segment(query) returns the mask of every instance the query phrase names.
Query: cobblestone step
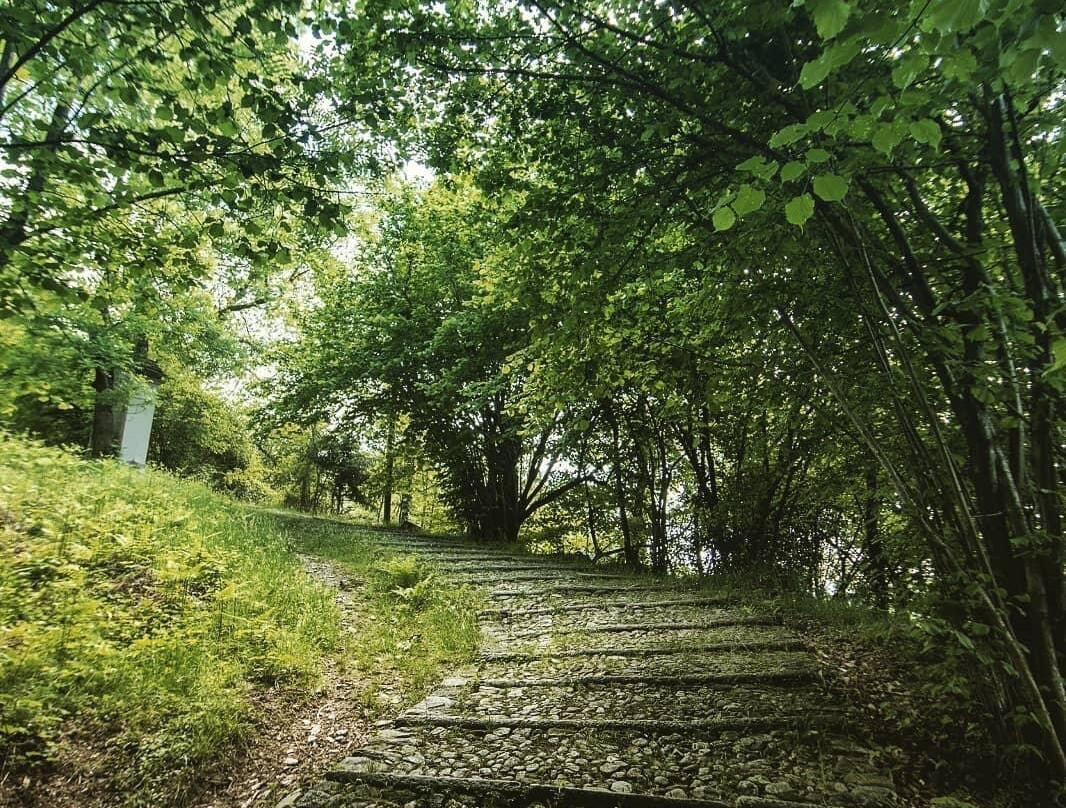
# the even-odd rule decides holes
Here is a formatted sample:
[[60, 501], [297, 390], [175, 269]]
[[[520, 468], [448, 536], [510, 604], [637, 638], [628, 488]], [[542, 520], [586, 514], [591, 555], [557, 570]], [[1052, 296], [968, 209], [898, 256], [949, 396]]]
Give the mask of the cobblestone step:
[[[670, 648], [685, 644], [728, 645], [742, 646], [772, 641], [794, 640], [796, 635], [782, 626], [769, 622], [773, 618], [744, 617], [720, 619], [717, 625], [692, 627], [668, 630], [658, 628], [646, 629], [642, 623], [623, 624], [628, 630], [614, 631], [559, 631], [551, 635], [549, 647], [564, 650], [568, 649], [602, 647], [630, 648]], [[496, 630], [501, 638], [508, 636], [505, 629], [492, 629], [486, 626], [486, 631]], [[519, 640], [505, 650], [515, 650]]]
[[580, 718], [649, 720], [653, 719], [732, 718], [798, 713], [805, 709], [824, 713], [840, 711], [840, 707], [817, 687], [703, 684], [683, 685], [672, 681], [668, 684], [643, 684], [639, 687], [618, 687], [612, 684], [567, 683], [534, 688], [467, 685], [431, 695], [408, 710], [406, 714], [419, 715], [437, 712], [454, 715], [481, 716], [534, 716], [553, 719], [575, 719]]
[[659, 596], [659, 590], [650, 593], [642, 593], [633, 597], [642, 599], [631, 599], [608, 601], [598, 600], [575, 603], [562, 603], [558, 605], [535, 608], [516, 609], [505, 607], [479, 610], [479, 616], [488, 619], [507, 619], [513, 616], [523, 619], [534, 616], [549, 616], [609, 608], [619, 611], [630, 611], [671, 606], [718, 607], [739, 605], [737, 600], [729, 597], [713, 596], [698, 596], [674, 599], [664, 599]]
[[536, 572], [518, 572], [494, 570], [486, 570], [475, 572], [448, 570], [444, 572], [450, 579], [468, 583], [496, 584], [507, 587], [515, 582], [532, 583], [547, 583], [558, 589], [557, 585], [581, 587], [594, 580], [618, 581], [633, 581], [632, 576], [604, 573], [577, 571], [562, 571], [548, 570]]
[[[493, 559], [483, 560], [475, 560], [462, 559], [440, 562], [435, 560], [431, 562], [455, 571], [469, 571], [473, 572], [491, 570], [499, 572], [503, 571], [507, 573], [518, 572], [553, 571], [562, 574], [569, 572], [585, 572], [598, 570], [597, 566], [584, 564], [560, 567], [559, 565], [542, 562], [532, 563], [524, 560], [508, 561], [501, 561]], [[615, 571], [614, 575], [625, 575]]]
[[650, 634], [655, 633], [718, 629], [730, 627], [758, 627], [779, 626], [779, 619], [770, 616], [732, 613], [728, 612], [693, 609], [686, 607], [669, 607], [661, 611], [641, 613], [639, 621], [625, 621], [626, 615], [608, 611], [587, 616], [584, 620], [562, 620], [562, 627], [553, 630], [554, 620], [546, 624], [535, 618], [525, 623], [528, 627], [503, 626], [498, 629], [499, 634], [515, 640], [541, 636], [547, 633], [556, 638], [584, 634], [623, 633], [630, 634], [641, 633]]
[[877, 776], [866, 751], [845, 735], [821, 729], [762, 728], [753, 724], [750, 728], [705, 730], [689, 728], [675, 733], [651, 733], [642, 728], [547, 726], [420, 726], [394, 729], [341, 763], [337, 773], [472, 778], [546, 784], [564, 788], [600, 788], [615, 792], [675, 798], [708, 799], [732, 804], [740, 796], [798, 799], [824, 804], [834, 800], [852, 802], [846, 775]]
[[813, 670], [814, 662], [810, 654], [793, 651], [745, 651], [726, 654], [704, 654], [696, 652], [682, 652], [670, 655], [640, 657], [613, 655], [602, 652], [592, 656], [552, 658], [540, 657], [513, 662], [486, 661], [480, 668], [481, 674], [487, 678], [529, 678], [550, 674], [562, 677], [598, 674], [609, 675], [630, 675], [641, 674], [653, 676], [720, 674], [724, 675], [751, 672], [789, 672]]
[[679, 591], [662, 584], [654, 584], [608, 585], [578, 584], [574, 583], [536, 587], [532, 586], [523, 588], [496, 589], [485, 594], [492, 599], [521, 598], [528, 598], [542, 599], [550, 595], [589, 594], [610, 595], [625, 594], [639, 592], [658, 592], [667, 593]]
[[847, 713], [823, 690], [815, 660], [776, 617], [697, 587], [624, 574], [585, 563], [490, 550], [480, 545], [406, 536], [382, 541], [387, 550], [416, 554], [454, 582], [474, 585], [488, 607], [481, 610], [482, 651], [475, 663], [443, 680], [435, 692], [397, 718], [383, 723], [366, 744], [324, 780], [291, 797], [285, 808], [728, 808], [894, 808], [893, 784], [871, 762], [876, 754], [853, 739]]
[[742, 651], [805, 651], [806, 645], [798, 639], [777, 638], [773, 639], [711, 643], [677, 643], [668, 645], [620, 647], [616, 645], [597, 647], [561, 648], [547, 648], [540, 651], [493, 652], [480, 655], [478, 660], [486, 662], [523, 662], [569, 658], [597, 657], [601, 656], [626, 657], [668, 656], [682, 654], [718, 654]]
[[719, 718], [669, 719], [605, 718], [557, 718], [510, 716], [475, 717], [437, 713], [414, 714], [408, 712], [390, 722], [396, 727], [453, 727], [490, 732], [501, 729], [563, 729], [579, 731], [633, 732], [646, 736], [682, 734], [689, 738], [718, 736], [725, 732], [747, 733], [786, 728], [839, 728], [846, 724], [845, 716], [840, 711], [821, 713], [806, 711], [797, 713]]
[[811, 683], [817, 680], [817, 672], [813, 670], [767, 671], [736, 673], [694, 673], [653, 675], [649, 673], [609, 674], [596, 674], [516, 678], [512, 677], [496, 678], [487, 677], [477, 680], [480, 685], [503, 688], [514, 687], [556, 687], [571, 684], [581, 685], [598, 684], [609, 684], [643, 686], [670, 685], [682, 686], [695, 685], [713, 685], [728, 686], [750, 684], [785, 686]]
[[[368, 793], [385, 792], [406, 802], [366, 803], [367, 808], [376, 808], [381, 805], [397, 806], [401, 804], [406, 808], [489, 808], [603, 808], [731, 808], [728, 804], [719, 801], [612, 792], [606, 789], [583, 789], [549, 784], [477, 777], [437, 777], [339, 771], [329, 775], [335, 784], [361, 787]], [[738, 808], [779, 808], [783, 807], [748, 804]], [[346, 804], [336, 808], [364, 808], [364, 803]], [[306, 804], [294, 803], [293, 808], [302, 808]], [[448, 803], [439, 798], [447, 794]]]
[[470, 559], [527, 561], [533, 563], [540, 561], [546, 565], [552, 565], [553, 561], [546, 557], [506, 551], [493, 550], [482, 546], [464, 546], [460, 545], [448, 546], [439, 546], [415, 544], [396, 542], [379, 542], [380, 547], [391, 552], [407, 554], [415, 554], [430, 558], [454, 558], [458, 560]]

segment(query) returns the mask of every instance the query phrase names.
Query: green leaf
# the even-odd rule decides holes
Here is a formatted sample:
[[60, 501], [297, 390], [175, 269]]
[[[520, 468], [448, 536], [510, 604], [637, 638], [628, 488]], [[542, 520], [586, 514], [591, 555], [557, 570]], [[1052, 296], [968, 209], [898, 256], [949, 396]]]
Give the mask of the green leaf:
[[788, 145], [797, 141], [806, 135], [810, 128], [805, 124], [792, 124], [783, 128], [773, 135], [770, 140], [770, 147], [777, 148]]
[[909, 128], [910, 134], [917, 142], [931, 145], [934, 149], [938, 149], [942, 138], [942, 134], [939, 125], [934, 121], [930, 119], [926, 119], [913, 122]]
[[755, 156], [737, 165], [736, 170], [751, 173], [764, 180], [770, 180], [776, 172], [779, 165], [777, 161], [767, 161], [761, 156]]
[[928, 68], [929, 64], [928, 56], [919, 52], [912, 52], [902, 57], [892, 70], [892, 81], [895, 86], [902, 89], [907, 87], [923, 72]]
[[806, 122], [812, 131], [821, 130], [835, 119], [839, 113], [834, 109], [822, 109], [810, 115]]
[[967, 32], [980, 22], [984, 16], [986, 8], [985, 0], [940, 0], [930, 5], [928, 13], [928, 24], [931, 28], [946, 34]]
[[787, 221], [792, 224], [797, 226], [801, 226], [809, 220], [814, 212], [814, 200], [810, 194], [805, 193], [801, 195], [794, 197], [785, 205], [785, 212]]
[[1052, 345], [1052, 350], [1053, 360], [1051, 364], [1044, 373], [1045, 376], [1058, 373], [1062, 371], [1066, 370], [1066, 337], [1055, 339]]
[[806, 153], [806, 158], [808, 163], [813, 164], [821, 164], [827, 162], [831, 156], [829, 152], [824, 149], [818, 148], [811, 148]]
[[834, 67], [824, 56], [806, 63], [801, 70], [799, 80], [800, 84], [803, 89], [810, 89], [821, 83], [829, 74]]
[[846, 196], [849, 186], [848, 181], [841, 176], [831, 173], [816, 175], [813, 180], [813, 190], [818, 197], [828, 202], [840, 201]]
[[834, 69], [850, 63], [861, 51], [864, 43], [868, 41], [867, 37], [857, 35], [835, 42], [825, 50], [822, 58], [828, 61]]
[[803, 163], [796, 161], [791, 161], [785, 164], [781, 171], [781, 180], [787, 182], [793, 181], [803, 175], [806, 171], [806, 167]]
[[755, 173], [766, 164], [765, 158], [760, 155], [756, 155], [749, 158], [736, 166], [736, 170], [746, 172], [750, 172]]
[[763, 205], [765, 201], [765, 193], [761, 190], [745, 184], [739, 188], [736, 198], [732, 204], [732, 206], [738, 216], [744, 216], [760, 209]]
[[737, 218], [733, 210], [728, 206], [724, 206], [719, 208], [713, 213], [712, 220], [714, 226], [717, 231], [726, 231], [733, 227]]
[[942, 61], [941, 69], [945, 77], [962, 82], [969, 82], [978, 67], [977, 59], [972, 51], [967, 46], [954, 51]]
[[756, 176], [765, 181], [771, 180], [778, 168], [779, 164], [775, 159], [765, 164], [756, 174]]
[[1030, 86], [1037, 71], [1041, 54], [1039, 50], [1032, 49], [1019, 52], [1011, 48], [1010, 54], [1011, 58], [1006, 66], [1006, 73], [1012, 83], [1019, 86]]
[[902, 137], [896, 126], [892, 124], [880, 124], [877, 127], [872, 139], [872, 144], [874, 148], [886, 155], [890, 155], [894, 147], [901, 141]]
[[851, 12], [851, 5], [843, 0], [814, 0], [810, 5], [811, 11], [819, 36], [823, 39], [830, 39], [836, 36], [845, 27]]

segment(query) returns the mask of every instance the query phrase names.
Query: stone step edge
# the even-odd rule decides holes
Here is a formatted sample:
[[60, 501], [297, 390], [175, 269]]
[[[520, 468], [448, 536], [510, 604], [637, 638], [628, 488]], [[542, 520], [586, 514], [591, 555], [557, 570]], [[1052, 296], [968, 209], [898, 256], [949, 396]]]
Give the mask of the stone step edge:
[[809, 684], [818, 680], [818, 671], [814, 668], [807, 670], [733, 674], [689, 674], [667, 675], [611, 674], [596, 674], [550, 678], [507, 679], [503, 678], [470, 679], [467, 684], [475, 687], [479, 686], [492, 687], [503, 689], [525, 687], [556, 687], [593, 684], [701, 685], [716, 685], [727, 686], [752, 684], [756, 685], [779, 686], [798, 684]]
[[665, 584], [641, 584], [630, 586], [603, 586], [574, 584], [570, 585], [549, 586], [525, 590], [497, 590], [486, 593], [489, 598], [539, 597], [552, 594], [593, 593], [636, 592], [657, 591], [667, 593], [679, 591]]
[[382, 549], [398, 553], [422, 555], [427, 558], [446, 558], [458, 560], [481, 560], [488, 561], [501, 560], [506, 561], [539, 562], [542, 558], [545, 565], [568, 566], [591, 566], [591, 562], [583, 561], [569, 561], [551, 558], [547, 556], [527, 555], [504, 551], [495, 551], [482, 549], [446, 548], [431, 546], [417, 546], [377, 541], [376, 545]]
[[[564, 570], [551, 570], [556, 574], [546, 575], [538, 573], [522, 572], [513, 575], [510, 570], [486, 570], [479, 572], [455, 571], [441, 568], [441, 574], [453, 580], [465, 583], [500, 583], [501, 576], [505, 578], [505, 582], [522, 582], [526, 583], [566, 581], [568, 579], [625, 580], [633, 580], [630, 576], [614, 574]], [[580, 580], [571, 585], [579, 586], [586, 585]], [[563, 584], [568, 586], [572, 584]]]
[[705, 736], [728, 732], [755, 732], [811, 728], [840, 730], [848, 725], [844, 713], [813, 712], [807, 713], [752, 717], [676, 720], [632, 719], [554, 719], [519, 717], [492, 717], [480, 718], [465, 716], [422, 714], [404, 714], [389, 722], [395, 727], [450, 727], [475, 730], [520, 729], [560, 729], [608, 732], [637, 732], [650, 735], [689, 733]]
[[[745, 616], [741, 617], [701, 621], [678, 621], [647, 623], [608, 623], [577, 628], [559, 629], [549, 632], [555, 636], [566, 636], [580, 634], [615, 633], [712, 629], [745, 626], [765, 627], [780, 626], [781, 622], [778, 618], [765, 616]], [[548, 631], [538, 630], [531, 630], [510, 634], [508, 639], [521, 639], [543, 636]]]
[[713, 596], [709, 597], [686, 598], [667, 600], [628, 601], [622, 600], [603, 602], [589, 601], [552, 607], [541, 607], [530, 609], [507, 607], [478, 610], [478, 617], [505, 617], [515, 614], [523, 617], [548, 615], [571, 612], [612, 608], [617, 609], [632, 609], [636, 610], [666, 606], [705, 606], [709, 607], [736, 606], [745, 603], [740, 599], [727, 596]]
[[561, 561], [539, 556], [521, 556], [497, 554], [451, 553], [442, 553], [411, 550], [411, 553], [424, 557], [429, 562], [443, 566], [457, 565], [477, 568], [489, 563], [506, 562], [500, 566], [505, 569], [522, 568], [533, 570], [543, 570], [586, 571], [613, 572], [634, 577], [637, 573], [603, 565], [597, 565], [590, 562], [574, 561]]
[[363, 785], [376, 790], [404, 789], [425, 794], [458, 793], [482, 797], [500, 795], [509, 800], [508, 805], [518, 805], [535, 801], [550, 801], [571, 808], [843, 808], [837, 805], [780, 800], [771, 798], [746, 795], [737, 797], [732, 804], [707, 799], [668, 797], [664, 795], [613, 792], [607, 789], [567, 787], [545, 784], [483, 778], [461, 778], [346, 771], [342, 768], [325, 773], [325, 779], [336, 783], [350, 785]]
[[434, 564], [451, 572], [480, 572], [485, 571], [510, 572], [533, 572], [554, 571], [570, 574], [600, 574], [621, 577], [634, 578], [634, 575], [621, 572], [612, 572], [587, 565], [573, 565], [545, 563], [525, 563], [521, 562], [488, 568], [485, 563], [496, 559], [486, 559], [482, 561], [477, 559], [465, 560], [433, 560]]
[[698, 653], [702, 654], [727, 653], [750, 651], [773, 651], [796, 652], [808, 650], [806, 643], [799, 639], [777, 639], [745, 642], [710, 643], [668, 647], [590, 648], [546, 650], [539, 652], [493, 652], [480, 654], [476, 658], [478, 662], [525, 662], [546, 659], [590, 657], [599, 656], [638, 657]]
[[688, 798], [674, 798], [650, 794], [613, 792], [608, 790], [484, 778], [465, 778], [350, 771], [339, 768], [325, 774], [325, 779], [348, 784], [358, 784], [380, 789], [403, 789], [430, 794], [459, 793], [481, 797], [502, 796], [512, 805], [537, 801], [554, 801], [571, 808], [732, 808], [728, 804], [719, 801]]

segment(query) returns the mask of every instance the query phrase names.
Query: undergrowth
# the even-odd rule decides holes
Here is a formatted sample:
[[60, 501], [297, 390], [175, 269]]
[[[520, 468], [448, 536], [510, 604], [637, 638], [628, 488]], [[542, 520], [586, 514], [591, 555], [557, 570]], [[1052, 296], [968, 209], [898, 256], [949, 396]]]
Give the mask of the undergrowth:
[[[111, 806], [181, 806], [194, 797], [207, 772], [223, 767], [253, 730], [257, 694], [282, 691], [299, 700], [315, 691], [325, 661], [355, 667], [357, 688], [373, 714], [419, 699], [445, 669], [471, 659], [477, 642], [474, 601], [469, 590], [448, 585], [415, 558], [386, 552], [371, 530], [236, 505], [200, 485], [151, 470], [138, 471], [113, 461], [90, 461], [0, 432], [0, 795], [31, 791], [54, 770], [83, 764]], [[337, 561], [354, 583], [355, 614], [342, 615], [333, 590], [309, 578], [294, 550]]]
[[826, 684], [836, 699], [852, 713], [855, 726], [868, 727], [881, 744], [872, 750], [881, 766], [892, 772], [904, 804], [939, 808], [974, 808], [978, 806], [1013, 808], [1059, 804], [1038, 782], [1024, 762], [1027, 750], [1008, 734], [1004, 718], [989, 701], [982, 683], [988, 675], [978, 654], [942, 621], [901, 610], [890, 612], [840, 598], [818, 598], [785, 590], [767, 591], [739, 576], [710, 577], [706, 585], [771, 610], [803, 636], [818, 659]]
[[190, 795], [205, 768], [250, 730], [252, 691], [280, 686], [306, 690], [315, 682], [321, 657], [339, 648], [339, 614], [331, 592], [307, 578], [267, 517], [241, 511], [204, 487], [152, 471], [141, 472], [114, 462], [86, 461], [64, 452], [0, 434], [0, 782], [4, 788], [26, 789], [73, 748], [102, 750], [116, 804], [177, 805]]
[[372, 712], [416, 701], [435, 683], [443, 671], [472, 660], [478, 641], [475, 600], [471, 589], [444, 582], [431, 566], [413, 556], [389, 551], [374, 537], [381, 532], [338, 521], [292, 515], [278, 518], [289, 534], [292, 545], [301, 552], [334, 561], [362, 586], [352, 594], [360, 611], [357, 632], [347, 654], [347, 663], [355, 665], [366, 686], [364, 692]]

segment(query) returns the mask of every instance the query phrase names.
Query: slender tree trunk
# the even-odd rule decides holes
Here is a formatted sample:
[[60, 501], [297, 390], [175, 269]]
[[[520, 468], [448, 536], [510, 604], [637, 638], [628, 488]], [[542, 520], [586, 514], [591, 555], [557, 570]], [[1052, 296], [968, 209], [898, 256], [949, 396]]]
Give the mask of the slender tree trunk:
[[626, 503], [626, 495], [618, 425], [612, 411], [609, 416], [610, 420], [613, 446], [614, 488], [616, 504], [623, 541], [624, 558], [627, 565], [635, 569], [642, 568], [638, 550], [633, 541], [631, 526]]
[[93, 387], [95, 392], [92, 436], [90, 452], [93, 457], [113, 457], [116, 453], [116, 445], [115, 416], [113, 403], [114, 387], [114, 373], [99, 367], [95, 371]]
[[865, 495], [863, 503], [864, 543], [864, 551], [867, 561], [869, 585], [875, 605], [882, 610], [888, 607], [888, 572], [880, 526], [879, 516], [882, 504], [878, 488], [878, 466], [872, 462], [867, 465], [865, 476]]
[[383, 518], [383, 524], [387, 526], [392, 523], [392, 503], [395, 463], [395, 431], [396, 417], [390, 413], [387, 430], [384, 465], [383, 498], [382, 502]]

